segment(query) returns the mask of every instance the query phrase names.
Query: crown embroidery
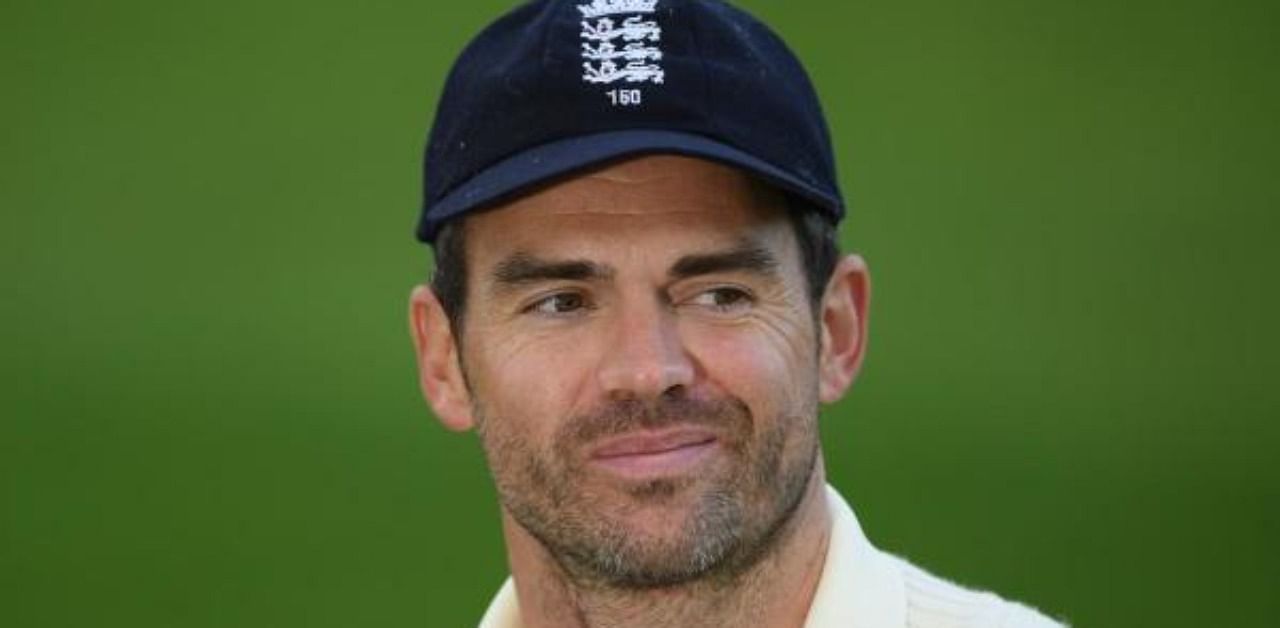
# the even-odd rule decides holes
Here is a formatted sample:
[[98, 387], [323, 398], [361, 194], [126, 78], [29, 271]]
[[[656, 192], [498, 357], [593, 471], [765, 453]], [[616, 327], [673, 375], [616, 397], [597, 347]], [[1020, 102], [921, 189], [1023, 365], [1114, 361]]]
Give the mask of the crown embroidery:
[[592, 4], [578, 5], [578, 9], [582, 14], [584, 18], [591, 19], [608, 16], [624, 14], [653, 13], [658, 0], [593, 0]]
[[[664, 55], [658, 45], [662, 36], [662, 29], [655, 19], [645, 19], [655, 13], [658, 0], [595, 0], [590, 4], [577, 5], [584, 18], [581, 22], [583, 80], [589, 84], [608, 85], [620, 81], [628, 84], [663, 83], [666, 75], [660, 63]], [[613, 106], [636, 106], [641, 104], [643, 95], [638, 88], [624, 90], [612, 89], [604, 92]]]

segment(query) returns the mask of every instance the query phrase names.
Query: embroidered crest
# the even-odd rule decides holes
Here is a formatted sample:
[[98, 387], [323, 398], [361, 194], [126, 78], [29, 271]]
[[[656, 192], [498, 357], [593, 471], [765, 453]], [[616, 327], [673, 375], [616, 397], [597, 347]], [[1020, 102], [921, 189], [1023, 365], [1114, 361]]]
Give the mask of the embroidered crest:
[[[608, 85], [621, 81], [627, 84], [664, 83], [665, 73], [660, 63], [663, 57], [659, 44], [663, 30], [653, 18], [658, 0], [594, 0], [589, 4], [581, 4], [577, 7], [584, 18], [581, 22], [582, 53], [584, 73], [582, 78], [586, 83]], [[635, 106], [642, 102], [642, 94], [640, 89], [612, 89], [606, 92], [613, 105]]]

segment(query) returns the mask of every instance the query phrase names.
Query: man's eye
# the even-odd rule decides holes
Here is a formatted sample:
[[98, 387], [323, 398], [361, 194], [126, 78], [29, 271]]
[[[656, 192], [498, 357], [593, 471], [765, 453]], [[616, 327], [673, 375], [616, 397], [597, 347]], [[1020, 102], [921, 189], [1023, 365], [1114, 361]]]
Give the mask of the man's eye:
[[731, 287], [719, 287], [699, 293], [693, 300], [694, 305], [706, 307], [719, 311], [734, 311], [750, 305], [752, 301], [751, 295], [744, 290]]
[[525, 311], [534, 313], [555, 315], [560, 314], [572, 313], [587, 308], [586, 300], [580, 293], [564, 292], [550, 295], [530, 305]]

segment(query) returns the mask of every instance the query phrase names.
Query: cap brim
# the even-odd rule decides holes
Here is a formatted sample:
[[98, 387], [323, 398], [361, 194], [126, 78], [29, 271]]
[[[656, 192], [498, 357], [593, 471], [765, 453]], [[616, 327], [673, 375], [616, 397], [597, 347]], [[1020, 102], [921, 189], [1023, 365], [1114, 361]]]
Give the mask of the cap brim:
[[479, 173], [427, 208], [417, 230], [417, 237], [424, 242], [433, 242], [442, 224], [463, 214], [488, 207], [529, 189], [586, 168], [623, 157], [657, 153], [666, 153], [705, 158], [745, 169], [770, 183], [810, 201], [837, 220], [843, 213], [842, 203], [835, 193], [823, 190], [741, 150], [704, 136], [667, 130], [636, 129], [592, 134], [564, 139], [534, 147], [500, 161]]

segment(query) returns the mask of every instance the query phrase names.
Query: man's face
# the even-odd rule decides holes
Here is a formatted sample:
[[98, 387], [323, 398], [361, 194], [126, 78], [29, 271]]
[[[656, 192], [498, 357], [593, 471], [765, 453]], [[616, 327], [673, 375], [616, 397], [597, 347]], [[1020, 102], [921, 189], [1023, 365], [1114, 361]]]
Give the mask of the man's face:
[[630, 160], [550, 187], [496, 210], [475, 215], [465, 223], [469, 274], [461, 363], [469, 386], [473, 413], [503, 505], [573, 576], [613, 585], [644, 587], [674, 584], [712, 573], [730, 574], [752, 563], [797, 505], [812, 474], [817, 454], [817, 334], [795, 239], [780, 195], [733, 169], [693, 158], [658, 156]]

